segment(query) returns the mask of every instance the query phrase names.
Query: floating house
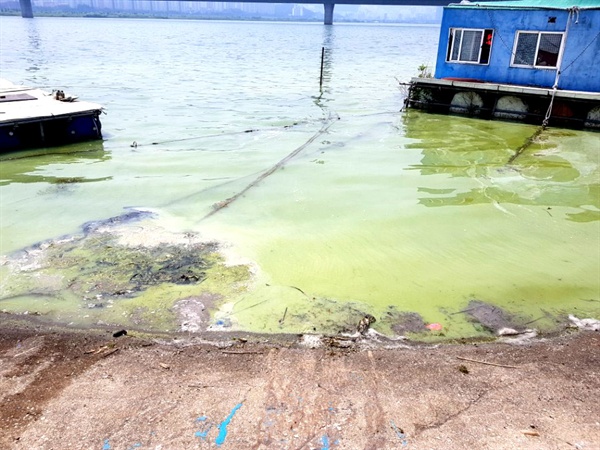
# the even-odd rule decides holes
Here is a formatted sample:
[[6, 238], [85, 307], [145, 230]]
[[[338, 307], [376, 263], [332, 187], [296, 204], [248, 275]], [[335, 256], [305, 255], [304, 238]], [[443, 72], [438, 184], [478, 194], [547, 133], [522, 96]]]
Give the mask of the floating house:
[[52, 93], [41, 90], [23, 86], [15, 85], [5, 80], [0, 80], [0, 151], [8, 151], [34, 147], [46, 147], [102, 138], [100, 118], [102, 107], [94, 103], [79, 101], [75, 97], [65, 96], [64, 92], [59, 90]]
[[517, 0], [511, 1], [476, 2], [463, 1], [444, 8], [434, 77], [412, 78], [406, 103], [408, 107], [443, 113], [462, 113], [487, 118], [509, 119], [555, 126], [600, 128], [600, 70], [597, 65], [600, 58], [600, 0]]

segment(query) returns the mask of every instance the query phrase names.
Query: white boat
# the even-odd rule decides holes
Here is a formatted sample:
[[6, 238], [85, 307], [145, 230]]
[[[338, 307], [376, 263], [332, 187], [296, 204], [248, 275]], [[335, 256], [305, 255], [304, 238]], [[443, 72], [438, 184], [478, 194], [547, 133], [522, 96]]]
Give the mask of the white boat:
[[66, 96], [62, 90], [48, 92], [34, 88], [14, 84], [6, 80], [0, 79], [0, 150], [4, 151], [28, 148], [54, 146], [102, 138], [100, 116], [103, 110], [102, 106], [95, 103], [80, 101], [75, 97]]

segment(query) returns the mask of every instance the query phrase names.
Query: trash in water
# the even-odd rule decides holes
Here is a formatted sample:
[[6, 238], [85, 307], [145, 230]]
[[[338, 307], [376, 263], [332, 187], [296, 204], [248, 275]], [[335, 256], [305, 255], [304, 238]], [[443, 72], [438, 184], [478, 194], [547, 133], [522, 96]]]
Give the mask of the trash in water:
[[433, 323], [426, 325], [426, 328], [432, 331], [438, 331], [442, 330], [443, 326], [439, 323]]
[[480, 323], [486, 329], [492, 332], [500, 335], [500, 333], [507, 334], [518, 334], [524, 331], [525, 326], [520, 326], [518, 322], [523, 322], [499, 307], [479, 300], [471, 300], [466, 309], [461, 312], [466, 314], [472, 322]]
[[371, 324], [376, 322], [376, 321], [375, 317], [369, 314], [366, 314], [359, 322], [357, 327], [357, 331], [361, 334], [364, 335], [368, 330]]
[[421, 333], [427, 331], [426, 324], [420, 314], [413, 312], [398, 311], [395, 307], [389, 305], [388, 310], [385, 314], [385, 319], [391, 322], [391, 330], [397, 335], [404, 335], [407, 333]]

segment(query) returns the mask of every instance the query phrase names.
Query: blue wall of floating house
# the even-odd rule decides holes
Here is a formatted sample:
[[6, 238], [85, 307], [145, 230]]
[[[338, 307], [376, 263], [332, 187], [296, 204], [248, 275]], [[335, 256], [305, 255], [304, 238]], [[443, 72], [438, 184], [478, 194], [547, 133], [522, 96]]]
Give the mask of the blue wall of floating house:
[[[547, 69], [511, 67], [511, 58], [517, 31], [527, 31], [562, 32], [566, 30], [569, 14], [568, 10], [538, 9], [501, 9], [452, 6], [444, 8], [436, 65], [435, 78], [453, 77], [474, 79], [491, 82], [551, 88], [555, 83], [556, 68]], [[564, 49], [562, 67], [558, 89], [600, 92], [600, 9], [582, 10], [571, 19]], [[451, 62], [446, 61], [450, 28], [465, 28], [494, 29], [489, 65]], [[549, 19], [555, 17], [554, 21]]]

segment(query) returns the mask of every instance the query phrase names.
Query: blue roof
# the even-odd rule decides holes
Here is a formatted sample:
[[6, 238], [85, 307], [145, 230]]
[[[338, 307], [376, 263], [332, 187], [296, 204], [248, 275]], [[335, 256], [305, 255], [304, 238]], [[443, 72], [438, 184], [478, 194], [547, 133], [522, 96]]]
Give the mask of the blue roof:
[[449, 7], [454, 8], [480, 8], [503, 9], [549, 9], [568, 10], [572, 8], [585, 9], [600, 9], [600, 0], [518, 0], [473, 2], [464, 0], [459, 3], [450, 4]]

